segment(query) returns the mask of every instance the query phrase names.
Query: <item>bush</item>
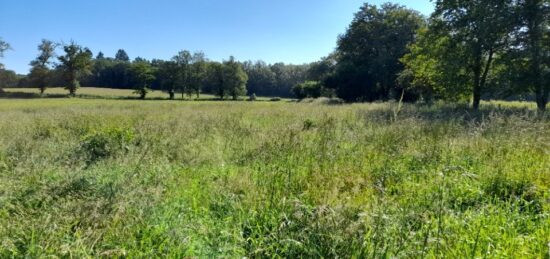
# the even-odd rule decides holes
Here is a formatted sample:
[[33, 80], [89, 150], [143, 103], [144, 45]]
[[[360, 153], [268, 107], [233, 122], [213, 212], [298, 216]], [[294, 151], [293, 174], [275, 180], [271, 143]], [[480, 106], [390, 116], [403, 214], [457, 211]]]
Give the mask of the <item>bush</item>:
[[275, 98], [271, 98], [270, 101], [273, 102], [277, 102], [281, 101], [281, 98], [279, 97], [273, 97]]
[[254, 94], [256, 93], [254, 93], [250, 95], [248, 101], [256, 101], [257, 99], [256, 95]]
[[320, 98], [316, 98], [314, 102], [319, 104], [330, 105], [337, 105], [344, 104], [344, 100], [343, 100], [339, 98], [332, 98], [322, 97]]
[[116, 128], [109, 128], [98, 131], [95, 131], [83, 138], [81, 144], [80, 149], [84, 154], [87, 159], [87, 162], [92, 162], [112, 156], [123, 151], [127, 151], [131, 143], [135, 138], [133, 130], [114, 127]]
[[339, 98], [332, 98], [322, 97], [320, 98], [306, 98], [299, 101], [302, 103], [312, 103], [326, 105], [338, 105], [346, 103], [343, 100]]
[[296, 97], [300, 99], [308, 98], [308, 97], [312, 98], [316, 98], [321, 97], [323, 91], [323, 87], [319, 82], [315, 81], [308, 81], [295, 85], [292, 90]]

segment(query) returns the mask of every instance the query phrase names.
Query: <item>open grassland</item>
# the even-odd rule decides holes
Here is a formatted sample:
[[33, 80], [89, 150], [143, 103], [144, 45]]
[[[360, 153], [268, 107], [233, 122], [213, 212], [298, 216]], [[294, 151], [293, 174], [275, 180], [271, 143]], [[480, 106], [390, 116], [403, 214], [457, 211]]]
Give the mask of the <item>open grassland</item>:
[[405, 106], [399, 111], [396, 104], [363, 104], [332, 106], [299, 103], [203, 102], [55, 99], [32, 100], [0, 100], [0, 257], [37, 257], [49, 255], [64, 257], [224, 257], [432, 257], [465, 258], [482, 257], [548, 258], [550, 241], [550, 117], [535, 114], [531, 104], [486, 103], [478, 113], [461, 105]]
[[[82, 87], [77, 90], [76, 97], [91, 99], [137, 99], [138, 95], [133, 92], [136, 90], [130, 89], [98, 88], [97, 87]], [[41, 98], [38, 88], [3, 88], [7, 97], [16, 98]], [[52, 88], [47, 88], [43, 97], [50, 98], [61, 98], [68, 97], [68, 90], [62, 87], [56, 87]], [[168, 99], [169, 97], [167, 92], [156, 90], [151, 90], [147, 95], [147, 99], [159, 100], [160, 99]], [[209, 94], [200, 94], [199, 100], [209, 100], [216, 99], [219, 97]], [[196, 95], [194, 94], [190, 96], [184, 94], [183, 98], [187, 100], [193, 100], [197, 99]], [[257, 100], [262, 101], [270, 100], [272, 98], [264, 97], [258, 97]], [[176, 94], [176, 99], [182, 99], [181, 94]]]

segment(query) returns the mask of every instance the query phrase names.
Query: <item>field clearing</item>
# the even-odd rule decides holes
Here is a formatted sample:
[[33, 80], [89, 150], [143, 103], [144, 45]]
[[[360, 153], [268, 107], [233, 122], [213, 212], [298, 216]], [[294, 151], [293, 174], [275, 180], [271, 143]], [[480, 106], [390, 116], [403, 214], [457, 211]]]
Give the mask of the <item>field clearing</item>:
[[462, 105], [405, 105], [400, 111], [394, 103], [355, 104], [331, 106], [314, 103], [261, 102], [197, 102], [46, 98], [21, 100], [0, 99], [0, 258], [53, 256], [66, 257], [278, 257], [431, 257], [548, 258], [550, 239], [550, 116], [537, 114], [532, 103], [486, 102], [478, 113]]
[[[130, 89], [98, 88], [97, 87], [82, 87], [77, 90], [77, 97], [90, 98], [102, 98], [115, 99], [136, 98], [139, 96], [133, 92], [136, 90]], [[39, 97], [39, 90], [36, 88], [4, 88], [5, 92], [13, 94], [25, 94], [29, 98], [35, 98]], [[45, 92], [45, 97], [66, 97], [69, 91], [62, 87], [54, 87], [52, 88], [47, 88]], [[147, 99], [168, 99], [168, 94], [165, 92], [156, 90], [152, 91], [147, 94]], [[200, 94], [200, 100], [209, 100], [219, 98], [209, 94]], [[190, 96], [185, 95], [185, 99], [192, 100], [196, 99], [195, 95]], [[263, 97], [258, 97], [257, 100], [268, 100], [271, 98]], [[181, 99], [181, 94], [176, 94], [176, 99]]]

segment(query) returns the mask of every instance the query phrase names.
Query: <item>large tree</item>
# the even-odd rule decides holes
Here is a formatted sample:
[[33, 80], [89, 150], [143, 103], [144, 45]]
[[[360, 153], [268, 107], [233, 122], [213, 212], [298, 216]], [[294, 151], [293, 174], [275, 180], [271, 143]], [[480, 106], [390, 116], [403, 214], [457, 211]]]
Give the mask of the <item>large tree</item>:
[[385, 3], [379, 9], [376, 5], [365, 4], [355, 16], [346, 33], [339, 38], [336, 54], [338, 63], [333, 74], [326, 82], [328, 87], [335, 88], [338, 96], [348, 101], [372, 101], [381, 99], [386, 100], [401, 92], [396, 83], [397, 75], [404, 68], [399, 59], [408, 52], [407, 45], [413, 42], [417, 31], [424, 22], [423, 17], [416, 11], [395, 4]]
[[148, 62], [140, 61], [133, 63], [131, 67], [131, 71], [133, 79], [135, 86], [135, 93], [140, 95], [140, 99], [145, 99], [146, 96], [150, 89], [150, 85], [155, 79], [154, 72], [151, 66]]
[[193, 56], [190, 52], [186, 50], [178, 52], [178, 54], [171, 59], [176, 63], [177, 67], [177, 71], [176, 88], [180, 90], [183, 99], [185, 94], [191, 95], [192, 91], [190, 87], [191, 69], [191, 65]]
[[527, 60], [526, 82], [530, 91], [535, 93], [537, 106], [539, 110], [544, 111], [547, 105], [550, 91], [550, 83], [546, 79], [548, 76], [548, 60], [550, 57], [550, 40], [548, 36], [550, 29], [550, 1], [546, 0], [518, 0], [518, 5], [520, 21], [520, 25], [518, 29], [518, 37], [520, 40], [520, 49], [524, 50], [525, 55], [521, 55]]
[[175, 97], [176, 86], [178, 77], [177, 76], [178, 71], [178, 67], [175, 61], [157, 61], [158, 65], [158, 69], [156, 71], [156, 78], [158, 82], [160, 89], [164, 90], [164, 91], [168, 92], [170, 98], [172, 101]]
[[448, 36], [441, 36], [433, 30], [430, 26], [419, 30], [414, 44], [409, 45], [409, 52], [400, 60], [406, 67], [399, 75], [397, 82], [402, 88], [406, 89], [408, 93], [416, 96], [422, 101], [429, 103], [434, 99], [441, 99], [451, 101], [468, 100], [471, 96], [471, 89], [467, 86], [471, 85], [471, 78], [469, 70], [463, 64], [462, 46], [452, 43]]
[[65, 88], [68, 89], [71, 96], [75, 95], [76, 91], [80, 86], [80, 78], [84, 75], [89, 74], [91, 69], [92, 63], [92, 52], [88, 48], [84, 48], [73, 42], [69, 44], [62, 47], [65, 53], [64, 55], [58, 57], [58, 59], [61, 63], [60, 64], [60, 68], [63, 72], [66, 80], [68, 81], [68, 86]]
[[189, 77], [189, 85], [190, 83], [189, 89], [195, 94], [197, 98], [200, 98], [200, 94], [205, 79], [207, 66], [207, 58], [203, 52], [195, 52], [192, 57], [191, 61]]
[[[225, 93], [232, 97], [233, 100], [237, 100], [239, 96], [246, 94], [246, 84], [248, 80], [248, 77], [241, 65], [241, 64], [236, 61], [232, 55], [228, 60], [223, 63], [224, 68], [223, 79], [223, 88], [225, 89]], [[221, 96], [222, 98], [225, 96]]]
[[[494, 58], [501, 50], [505, 49], [509, 41], [510, 35], [515, 25], [513, 11], [513, 0], [437, 0], [435, 3], [435, 11], [432, 15], [431, 25], [431, 29], [437, 32], [442, 37], [449, 39], [449, 48], [445, 51], [456, 52], [461, 52], [453, 57], [459, 57], [463, 68], [467, 70], [470, 77], [471, 88], [473, 100], [473, 107], [476, 111], [479, 108], [481, 97], [485, 88]], [[456, 60], [444, 60], [444, 62], [456, 62]]]
[[119, 49], [115, 55], [115, 60], [118, 61], [125, 62], [129, 62], [130, 60], [129, 56], [128, 55], [124, 49]]
[[211, 92], [218, 96], [222, 99], [228, 94], [224, 86], [224, 64], [217, 62], [209, 62], [207, 70], [206, 82], [208, 87]]
[[54, 42], [44, 39], [38, 47], [39, 55], [30, 64], [32, 67], [29, 76], [31, 81], [35, 86], [39, 88], [41, 94], [43, 94], [46, 88], [50, 72], [50, 68], [51, 60], [55, 55], [55, 51], [56, 45]]

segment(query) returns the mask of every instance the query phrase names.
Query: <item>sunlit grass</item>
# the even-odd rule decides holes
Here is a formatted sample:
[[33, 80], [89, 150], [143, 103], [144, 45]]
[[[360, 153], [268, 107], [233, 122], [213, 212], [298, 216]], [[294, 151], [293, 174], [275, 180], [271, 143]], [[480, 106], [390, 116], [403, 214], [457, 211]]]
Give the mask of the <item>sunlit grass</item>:
[[383, 103], [328, 106], [312, 103], [262, 102], [198, 102], [44, 98], [46, 99], [0, 100], [0, 257], [131, 257], [335, 257], [378, 258], [382, 257], [509, 258], [547, 258], [550, 239], [550, 118], [537, 112], [530, 103], [484, 103], [480, 112], [473, 112], [464, 104], [426, 106], [406, 104], [395, 117], [396, 103]]
[[[136, 98], [139, 96], [131, 89], [119, 89], [109, 88], [87, 87], [82, 87], [77, 90], [77, 96], [88, 98], [108, 98], [112, 99], [129, 98]], [[44, 97], [62, 97], [68, 95], [68, 90], [62, 87], [54, 87], [46, 89]], [[36, 88], [4, 88], [4, 91], [11, 93], [35, 94], [34, 98], [39, 97], [39, 90]], [[147, 95], [147, 99], [168, 99], [169, 95], [165, 92], [157, 90], [151, 90]], [[219, 97], [209, 94], [200, 94], [199, 100], [205, 100], [216, 99]], [[188, 100], [193, 100], [197, 99], [196, 95], [194, 94], [190, 96], [184, 94], [183, 99]], [[266, 97], [257, 97], [257, 100], [262, 101], [270, 100], [272, 98]], [[176, 99], [182, 99], [181, 94], [176, 94]], [[247, 97], [243, 97], [245, 100]]]

